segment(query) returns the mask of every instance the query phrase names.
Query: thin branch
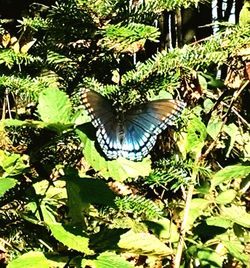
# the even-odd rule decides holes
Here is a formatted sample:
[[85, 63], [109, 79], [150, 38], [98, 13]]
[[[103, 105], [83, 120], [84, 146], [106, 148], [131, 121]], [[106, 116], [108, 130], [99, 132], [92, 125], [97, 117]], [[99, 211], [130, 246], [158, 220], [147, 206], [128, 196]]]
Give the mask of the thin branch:
[[224, 126], [226, 124], [228, 117], [229, 113], [230, 113], [232, 108], [235, 101], [239, 96], [241, 93], [250, 82], [248, 81], [247, 81], [238, 89], [240, 90], [237, 90], [233, 96], [233, 97], [230, 104], [227, 112], [225, 116], [219, 131], [216, 137], [207, 149], [203, 155], [201, 155], [200, 159], [202, 160], [206, 158], [207, 156], [212, 150], [216, 144], [220, 136]]
[[[194, 190], [194, 184], [192, 183], [189, 188], [188, 191], [186, 201], [186, 205], [184, 211], [184, 215], [181, 227], [180, 237], [179, 241], [175, 258], [174, 263], [174, 268], [179, 268], [180, 266], [183, 249], [184, 246], [185, 236], [188, 229], [187, 228], [187, 223], [189, 215], [189, 213], [191, 205], [192, 198]], [[194, 169], [192, 176], [192, 181], [195, 181], [196, 175], [196, 170], [198, 169]]]

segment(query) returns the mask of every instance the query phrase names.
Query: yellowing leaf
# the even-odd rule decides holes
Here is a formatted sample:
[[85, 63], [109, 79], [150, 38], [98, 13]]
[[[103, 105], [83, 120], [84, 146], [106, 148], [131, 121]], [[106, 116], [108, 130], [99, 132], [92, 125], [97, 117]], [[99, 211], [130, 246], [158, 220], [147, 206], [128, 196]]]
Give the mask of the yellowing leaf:
[[9, 44], [11, 39], [11, 37], [9, 33], [8, 33], [7, 33], [3, 35], [2, 38], [2, 44], [5, 49]]
[[136, 233], [132, 231], [128, 231], [128, 232], [122, 235], [120, 240], [118, 244], [119, 247], [128, 251], [139, 254], [147, 253], [147, 255], [162, 255], [166, 256], [172, 254], [172, 250], [168, 247], [155, 236], [151, 234], [147, 233]]
[[21, 47], [20, 52], [23, 53], [27, 53], [28, 51], [33, 45], [36, 41], [36, 39], [35, 39], [31, 41], [26, 43], [26, 44]]
[[222, 216], [226, 217], [226, 218], [231, 220], [231, 221], [240, 225], [247, 228], [250, 228], [250, 214], [246, 212], [244, 208], [243, 207], [235, 206], [237, 205], [233, 205], [230, 207], [223, 207], [222, 210]]

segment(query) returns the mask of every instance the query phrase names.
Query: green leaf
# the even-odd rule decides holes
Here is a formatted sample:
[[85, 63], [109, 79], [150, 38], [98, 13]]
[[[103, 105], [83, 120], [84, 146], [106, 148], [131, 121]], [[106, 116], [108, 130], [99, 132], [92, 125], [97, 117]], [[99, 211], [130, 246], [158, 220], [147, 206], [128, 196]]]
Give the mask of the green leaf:
[[9, 263], [7, 267], [10, 268], [21, 268], [25, 267], [34, 268], [41, 268], [41, 267], [45, 268], [49, 268], [51, 267], [48, 260], [42, 252], [38, 252], [33, 251], [26, 253]]
[[236, 179], [245, 178], [249, 173], [250, 175], [250, 166], [236, 165], [231, 165], [233, 166], [228, 166], [222, 169], [213, 175], [211, 181], [211, 187], [212, 189], [216, 186], [224, 182], [234, 180], [232, 179]]
[[54, 181], [52, 185], [48, 180], [43, 180], [39, 182], [33, 184], [33, 186], [37, 195], [47, 196], [45, 197], [48, 199], [58, 199], [56, 200], [62, 199], [66, 199], [67, 197], [65, 186], [65, 181], [61, 180]]
[[214, 106], [214, 104], [211, 99], [205, 99], [203, 104], [204, 108], [204, 112], [207, 113], [211, 112], [210, 111]]
[[250, 2], [246, 0], [240, 12], [239, 17], [239, 25], [242, 27], [250, 24]]
[[63, 92], [56, 88], [48, 88], [40, 93], [39, 98], [38, 105], [37, 109], [41, 119], [43, 121], [50, 124], [67, 124], [71, 123], [72, 111], [71, 104], [67, 95]]
[[245, 211], [245, 208], [234, 205], [230, 206], [232, 207], [222, 207], [222, 216], [230, 220], [235, 223], [247, 228], [250, 228], [250, 214]]
[[173, 243], [178, 242], [179, 238], [179, 234], [177, 226], [171, 221], [169, 219], [165, 218], [160, 218], [162, 219], [151, 221], [146, 221], [145, 223], [148, 227], [156, 236], [160, 238], [161, 241], [165, 241]]
[[75, 130], [84, 144], [84, 156], [87, 162], [93, 167], [95, 171], [99, 172], [103, 177], [107, 179], [111, 177], [118, 181], [123, 181], [129, 177], [134, 178], [141, 176], [148, 176], [151, 171], [151, 162], [148, 157], [144, 158], [142, 162], [136, 162], [125, 159], [121, 157], [115, 160], [107, 160], [99, 154], [95, 147], [95, 142], [91, 140], [80, 130]]
[[244, 253], [244, 245], [241, 244], [240, 241], [222, 241], [223, 244], [227, 249], [231, 255], [245, 264], [245, 265], [249, 265], [250, 261], [250, 259], [249, 255]]
[[221, 119], [218, 115], [213, 115], [210, 119], [207, 126], [207, 134], [209, 135], [215, 140], [220, 132], [222, 127], [223, 123]]
[[68, 194], [73, 194], [73, 190], [78, 194], [81, 199], [84, 203], [98, 204], [111, 206], [115, 206], [114, 203], [115, 194], [113, 192], [108, 186], [106, 182], [98, 179], [90, 178], [78, 178], [74, 179], [70, 178], [67, 181], [67, 190]]
[[236, 196], [237, 192], [235, 190], [231, 189], [225, 191], [220, 193], [216, 198], [216, 203], [219, 204], [227, 204], [232, 202]]
[[93, 251], [89, 249], [89, 238], [83, 236], [83, 234], [79, 235], [75, 235], [74, 233], [68, 231], [64, 228], [62, 224], [56, 223], [52, 223], [48, 224], [48, 226], [51, 231], [53, 236], [59, 241], [69, 248], [72, 249], [82, 252], [88, 255], [91, 255], [95, 253]]
[[0, 178], [0, 197], [4, 196], [5, 193], [12, 188], [16, 186], [15, 185], [19, 182], [18, 181], [12, 178]]
[[227, 229], [231, 227], [232, 227], [232, 222], [228, 219], [224, 218], [226, 217], [218, 216], [214, 216], [216, 217], [211, 217], [206, 219], [206, 221], [207, 225], [220, 227], [223, 228]]
[[234, 144], [236, 140], [237, 134], [239, 133], [238, 128], [234, 123], [230, 123], [232, 124], [226, 125], [224, 126], [223, 129], [230, 137], [230, 141], [228, 149], [226, 155], [226, 157], [229, 157], [230, 153], [233, 148]]
[[117, 267], [122, 268], [132, 268], [134, 267], [132, 264], [125, 260], [125, 258], [114, 253], [110, 252], [103, 252], [105, 253], [101, 253], [95, 260], [83, 259], [81, 265], [81, 267], [85, 267], [104, 268], [113, 268]]
[[201, 90], [202, 91], [208, 90], [207, 89], [207, 82], [204, 76], [199, 74], [197, 76], [199, 84], [200, 84]]
[[205, 126], [199, 117], [195, 116], [194, 115], [188, 123], [187, 130], [186, 152], [188, 153], [189, 151], [194, 157], [195, 158], [200, 155], [202, 149], [204, 145], [204, 142], [206, 138], [206, 128]]
[[0, 150], [0, 165], [5, 172], [10, 176], [18, 175], [23, 173], [29, 166], [27, 162], [28, 158], [27, 159], [27, 155], [22, 155], [22, 156], [18, 154], [3, 152], [5, 151]]
[[41, 252], [29, 251], [31, 252], [26, 253], [15, 259], [8, 264], [7, 268], [22, 268], [26, 267], [33, 268], [49, 268], [54, 267], [61, 268], [65, 267], [65, 266], [68, 261], [68, 257], [65, 257], [57, 256], [54, 254], [45, 254]]
[[208, 207], [209, 203], [209, 201], [204, 199], [198, 198], [194, 198], [196, 199], [192, 199], [188, 216], [187, 224], [188, 228], [191, 228], [195, 220], [200, 216], [204, 214], [204, 210]]
[[162, 242], [156, 237], [154, 235], [147, 233], [136, 233], [132, 231], [128, 231], [128, 232], [122, 235], [120, 240], [118, 244], [119, 247], [133, 253], [140, 254], [154, 255], [161, 256], [165, 256], [169, 255], [173, 253], [172, 249], [169, 248]]
[[198, 257], [200, 262], [201, 267], [219, 268], [223, 266], [224, 256], [222, 256], [217, 253], [213, 250], [208, 248], [203, 248], [205, 249], [200, 249], [197, 254]]

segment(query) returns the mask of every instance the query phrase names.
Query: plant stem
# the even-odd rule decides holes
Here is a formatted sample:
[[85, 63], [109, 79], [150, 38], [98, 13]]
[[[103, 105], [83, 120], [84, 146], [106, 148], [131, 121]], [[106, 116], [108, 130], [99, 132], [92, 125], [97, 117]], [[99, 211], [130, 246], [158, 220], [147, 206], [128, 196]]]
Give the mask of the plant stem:
[[[181, 259], [183, 250], [185, 237], [188, 227], [187, 223], [188, 223], [189, 210], [190, 210], [191, 203], [194, 189], [194, 184], [192, 183], [189, 188], [188, 191], [186, 199], [186, 205], [184, 211], [184, 215], [181, 227], [181, 229], [179, 241], [175, 258], [174, 263], [174, 268], [179, 268], [180, 266]], [[197, 172], [197, 168], [194, 168], [194, 172], [193, 170], [191, 181], [194, 182], [196, 177]]]

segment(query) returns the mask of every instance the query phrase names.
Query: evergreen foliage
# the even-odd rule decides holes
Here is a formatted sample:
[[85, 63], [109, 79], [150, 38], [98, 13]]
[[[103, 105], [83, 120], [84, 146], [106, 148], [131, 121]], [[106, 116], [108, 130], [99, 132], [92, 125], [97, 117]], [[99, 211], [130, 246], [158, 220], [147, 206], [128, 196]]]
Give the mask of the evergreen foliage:
[[[250, 138], [249, 131], [250, 24], [238, 25], [220, 23], [220, 31], [211, 36], [180, 47], [162, 49], [163, 31], [158, 23], [166, 13], [180, 15], [180, 11], [191, 7], [195, 9], [207, 1], [166, 0], [142, 1], [102, 0], [93, 1], [79, 0], [67, 0], [48, 4], [33, 3], [28, 10], [23, 9], [22, 17], [15, 19], [0, 18], [0, 92], [1, 96], [0, 151], [0, 263], [8, 267], [167, 267], [223, 267], [246, 267], [249, 263], [250, 216], [249, 211]], [[107, 160], [96, 146], [94, 130], [85, 111], [80, 104], [81, 91], [83, 87], [95, 90], [108, 97], [118, 111], [127, 109], [146, 101], [162, 98], [182, 98], [188, 105], [182, 117], [173, 126], [162, 133], [150, 155], [140, 162], [135, 162], [124, 159]]]

